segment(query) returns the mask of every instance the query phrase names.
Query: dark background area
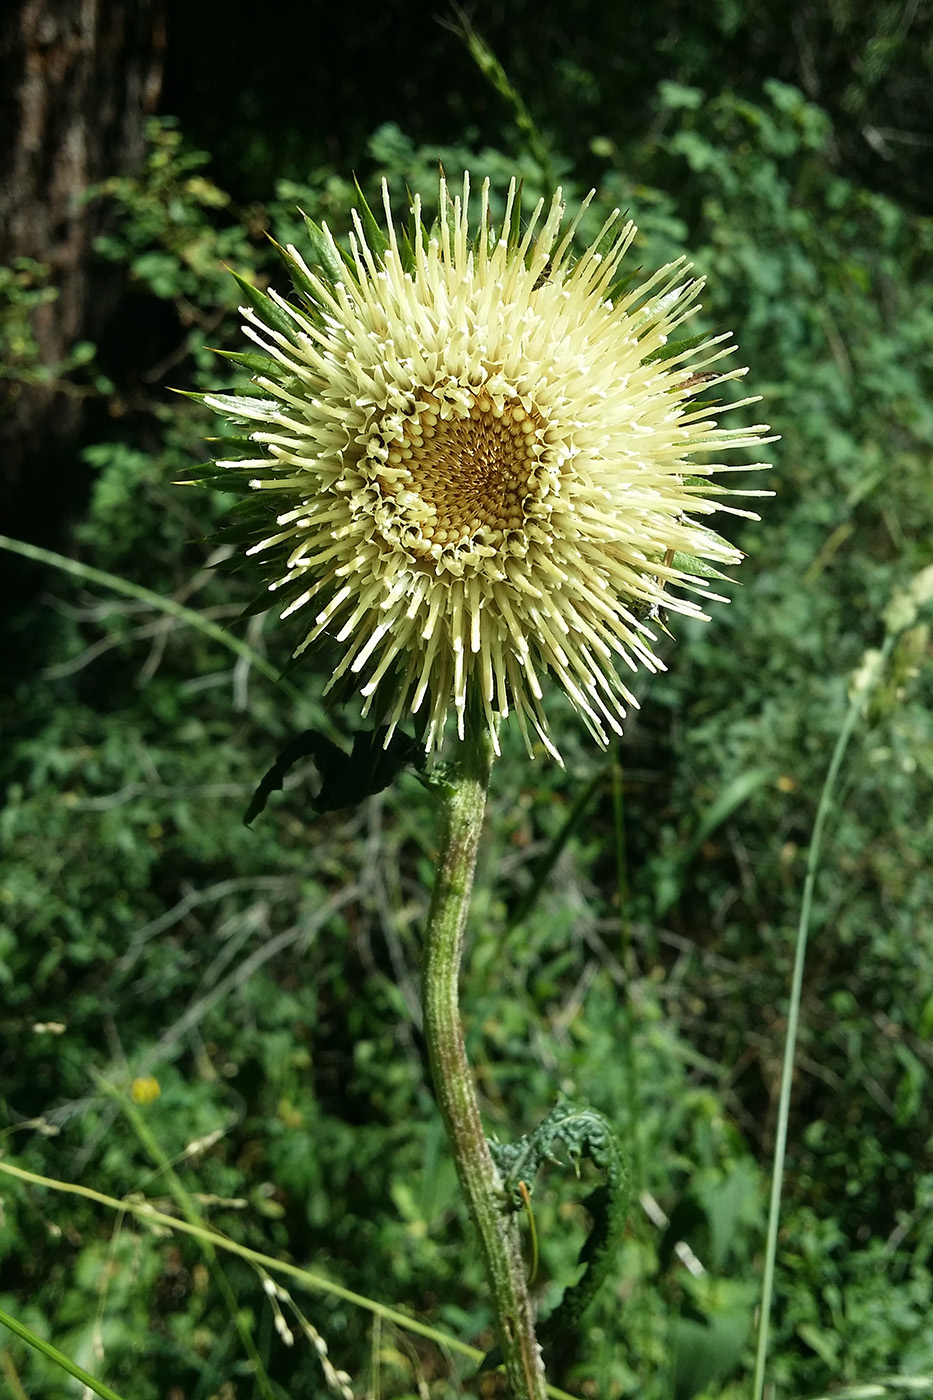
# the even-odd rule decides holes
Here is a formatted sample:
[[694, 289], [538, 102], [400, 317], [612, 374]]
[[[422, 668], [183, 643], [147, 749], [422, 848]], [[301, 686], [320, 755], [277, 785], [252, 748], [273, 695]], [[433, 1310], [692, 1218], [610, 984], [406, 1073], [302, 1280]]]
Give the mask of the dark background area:
[[[468, 6], [463, 13], [483, 33], [542, 130], [555, 132], [580, 184], [598, 181], [601, 169], [589, 142], [608, 133], [620, 145], [649, 133], [663, 146], [664, 126], [655, 122], [654, 94], [661, 79], [754, 96], [764, 75], [795, 85], [832, 117], [838, 167], [923, 212], [933, 211], [928, 165], [933, 145], [930, 8], [928, 4], [792, 4], [785, 6], [673, 3], [618, 5], [576, 0], [557, 6], [526, 0]], [[453, 8], [414, 4], [294, 7], [285, 27], [257, 24], [248, 4], [188, 4], [169, 2], [162, 110], [179, 116], [191, 139], [213, 154], [220, 183], [242, 201], [267, 195], [270, 172], [299, 179], [318, 164], [353, 170], [364, 164], [367, 139], [382, 122], [398, 122], [417, 145], [454, 143], [466, 137], [477, 148], [494, 142], [510, 114], [462, 45], [451, 44], [450, 33], [460, 22]]]

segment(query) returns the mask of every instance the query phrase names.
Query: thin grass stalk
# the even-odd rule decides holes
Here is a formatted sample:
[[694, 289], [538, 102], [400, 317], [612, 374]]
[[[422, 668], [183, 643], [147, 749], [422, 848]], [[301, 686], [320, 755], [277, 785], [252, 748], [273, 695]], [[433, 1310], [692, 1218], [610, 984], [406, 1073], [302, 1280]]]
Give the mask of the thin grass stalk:
[[252, 667], [277, 684], [281, 690], [298, 703], [304, 703], [304, 696], [293, 684], [280, 674], [280, 670], [252, 647], [233, 633], [195, 610], [129, 580], [35, 545], [0, 534], [0, 548], [35, 562], [49, 565], [75, 577], [145, 603], [158, 611], [200, 631], [250, 663]]
[[837, 740], [820, 797], [808, 854], [806, 875], [796, 940], [782, 1071], [771, 1186], [752, 1400], [762, 1400], [763, 1395], [773, 1293], [780, 1208], [787, 1139], [792, 1081], [797, 1039], [803, 975], [808, 941], [813, 895], [821, 857], [824, 828], [833, 803], [840, 770], [850, 739], [878, 678], [882, 674], [899, 633], [891, 632], [886, 637], [878, 656], [871, 684], [858, 688], [853, 695]]
[[104, 1383], [92, 1375], [48, 1341], [18, 1319], [0, 1308], [0, 1325], [6, 1327], [17, 1337], [82, 1384], [87, 1390], [100, 1397], [100, 1400], [124, 1400], [121, 1396]]

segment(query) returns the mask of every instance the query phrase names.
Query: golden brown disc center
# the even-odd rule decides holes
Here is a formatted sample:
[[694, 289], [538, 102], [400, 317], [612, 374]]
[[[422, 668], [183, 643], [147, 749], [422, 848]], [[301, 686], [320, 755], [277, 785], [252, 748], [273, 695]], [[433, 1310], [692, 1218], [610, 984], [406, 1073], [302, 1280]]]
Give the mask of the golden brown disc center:
[[384, 497], [396, 497], [403, 517], [418, 528], [426, 547], [456, 545], [476, 537], [481, 530], [483, 543], [498, 544], [506, 532], [521, 529], [524, 520], [523, 501], [530, 489], [529, 480], [537, 461], [532, 447], [542, 420], [534, 410], [528, 412], [516, 398], [499, 405], [483, 392], [476, 394], [467, 415], [442, 419], [438, 400], [427, 394], [417, 404], [400, 437], [389, 444], [387, 469], [379, 474], [379, 487]]

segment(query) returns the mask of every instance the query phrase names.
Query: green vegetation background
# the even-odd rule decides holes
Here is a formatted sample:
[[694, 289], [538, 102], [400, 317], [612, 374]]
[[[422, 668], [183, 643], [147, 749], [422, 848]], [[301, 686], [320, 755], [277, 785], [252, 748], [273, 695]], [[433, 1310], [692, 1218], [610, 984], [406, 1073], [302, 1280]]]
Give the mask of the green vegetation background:
[[[852, 672], [883, 633], [880, 615], [893, 590], [933, 559], [931, 359], [933, 355], [933, 226], [908, 168], [889, 190], [846, 155], [865, 103], [906, 58], [895, 11], [838, 12], [831, 35], [865, 57], [832, 116], [784, 78], [779, 34], [738, 50], [753, 21], [740, 5], [685, 23], [673, 48], [642, 11], [628, 51], [595, 24], [604, 7], [577, 5], [541, 22], [555, 80], [541, 93], [535, 46], [512, 29], [504, 57], [528, 107], [470, 77], [466, 45], [439, 27], [425, 41], [422, 67], [453, 74], [435, 126], [399, 77], [399, 116], [366, 125], [374, 100], [352, 101], [356, 51], [328, 56], [348, 83], [336, 159], [315, 97], [306, 127], [297, 115], [293, 65], [273, 102], [260, 37], [255, 82], [226, 107], [191, 96], [182, 120], [153, 121], [146, 171], [95, 191], [112, 215], [97, 252], [127, 276], [119, 337], [54, 370], [100, 399], [93, 440], [81, 446], [87, 506], [69, 525], [65, 553], [171, 598], [243, 637], [278, 670], [296, 637], [273, 613], [237, 622], [248, 595], [210, 540], [225, 503], [172, 482], [205, 454], [210, 415], [167, 389], [219, 387], [232, 376], [208, 347], [241, 349], [231, 269], [285, 289], [267, 234], [302, 245], [298, 208], [345, 232], [355, 170], [370, 199], [385, 175], [401, 210], [406, 186], [430, 199], [438, 170], [521, 177], [532, 199], [559, 178], [571, 201], [596, 184], [590, 233], [608, 207], [622, 206], [641, 226], [634, 256], [647, 270], [686, 250], [708, 282], [704, 323], [733, 331], [781, 440], [762, 522], [727, 526], [751, 558], [707, 626], [674, 622], [667, 673], [642, 687], [643, 708], [611, 754], [597, 753], [559, 697], [552, 708], [567, 769], [527, 760], [512, 733], [496, 770], [464, 991], [469, 1040], [491, 1131], [508, 1141], [535, 1126], [561, 1092], [599, 1108], [627, 1138], [640, 1193], [612, 1279], [553, 1379], [577, 1395], [654, 1397], [746, 1394], [791, 952], [809, 831]], [[418, 946], [432, 870], [433, 800], [410, 775], [357, 811], [313, 818], [309, 767], [249, 830], [241, 818], [258, 779], [287, 738], [313, 723], [352, 727], [353, 713], [323, 716], [324, 654], [290, 674], [296, 698], [202, 632], [148, 603], [32, 565], [28, 601], [6, 633], [0, 929], [2, 1148], [9, 1162], [110, 1193], [171, 1201], [169, 1174], [113, 1093], [153, 1075], [162, 1093], [136, 1111], [211, 1225], [482, 1346], [489, 1336], [480, 1275], [425, 1076], [417, 1009]], [[933, 1098], [933, 837], [930, 631], [907, 632], [848, 761], [821, 877], [805, 989], [769, 1379], [788, 1397], [890, 1374], [933, 1377]], [[274, 1397], [330, 1394], [312, 1342], [286, 1347], [259, 1277], [242, 1260], [222, 1263], [241, 1313], [239, 1330], [198, 1245], [122, 1222], [95, 1205], [2, 1180], [0, 1303], [133, 1400], [232, 1400], [255, 1393], [239, 1331], [251, 1326]], [[362, 1396], [466, 1394], [465, 1363], [327, 1294], [295, 1296]], [[581, 1184], [556, 1168], [535, 1192], [542, 1312], [568, 1282], [585, 1229]], [[13, 384], [37, 374], [28, 316], [49, 290], [37, 265], [0, 271], [4, 374]], [[3, 1376], [32, 1400], [77, 1393], [56, 1368], [8, 1337]], [[248, 39], [217, 37], [219, 55]]]

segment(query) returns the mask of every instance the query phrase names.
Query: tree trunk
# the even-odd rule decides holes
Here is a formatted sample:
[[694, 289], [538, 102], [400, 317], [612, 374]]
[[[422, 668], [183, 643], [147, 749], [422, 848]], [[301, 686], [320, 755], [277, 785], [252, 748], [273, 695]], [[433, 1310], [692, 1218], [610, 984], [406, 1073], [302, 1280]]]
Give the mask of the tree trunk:
[[[60, 363], [77, 340], [95, 340], [116, 294], [113, 275], [92, 269], [90, 255], [100, 216], [95, 205], [81, 203], [80, 195], [89, 186], [109, 176], [137, 171], [143, 158], [145, 118], [154, 110], [159, 93], [164, 42], [164, 0], [6, 0], [0, 20], [0, 265], [25, 257], [47, 265], [58, 296], [33, 312], [33, 329], [45, 365]], [[26, 384], [0, 380], [0, 529], [37, 537], [47, 532], [36, 517], [75, 496], [68, 484], [80, 476], [67, 448], [81, 427], [83, 399], [59, 386]]]

